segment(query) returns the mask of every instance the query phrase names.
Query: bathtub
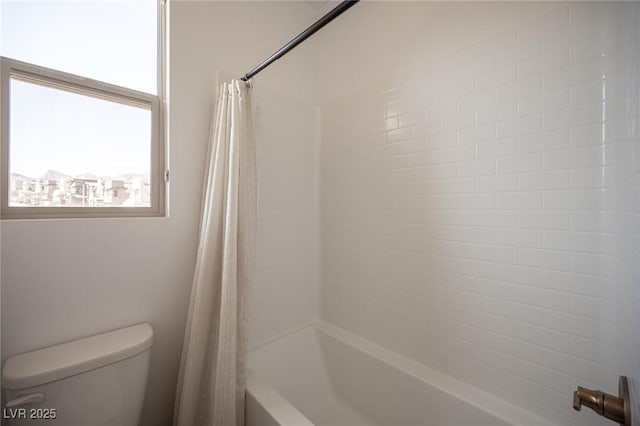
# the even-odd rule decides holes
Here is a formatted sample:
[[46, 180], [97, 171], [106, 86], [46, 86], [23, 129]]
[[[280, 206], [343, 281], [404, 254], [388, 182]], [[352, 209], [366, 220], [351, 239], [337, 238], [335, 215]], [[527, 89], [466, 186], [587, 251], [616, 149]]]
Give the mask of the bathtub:
[[303, 326], [254, 347], [249, 354], [249, 368], [246, 399], [246, 426], [394, 426], [413, 425], [456, 426], [555, 425], [547, 420], [455, 379], [329, 324], [320, 322]]

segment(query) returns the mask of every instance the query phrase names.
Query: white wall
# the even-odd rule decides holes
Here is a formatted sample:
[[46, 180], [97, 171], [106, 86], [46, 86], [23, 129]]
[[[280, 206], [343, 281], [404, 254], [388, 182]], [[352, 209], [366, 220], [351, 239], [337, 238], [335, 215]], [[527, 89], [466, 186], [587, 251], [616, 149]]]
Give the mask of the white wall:
[[[616, 349], [619, 373], [629, 376], [632, 393], [636, 402], [640, 400], [640, 134], [640, 24], [640, 6], [636, 3], [625, 11], [625, 19], [619, 21], [616, 33], [619, 54], [615, 56], [612, 77], [608, 90], [612, 90], [617, 96], [609, 108], [608, 119], [612, 125], [607, 128], [609, 141], [606, 152], [608, 157], [605, 178], [607, 195], [605, 209], [599, 218], [605, 231], [615, 234], [615, 255], [604, 264], [619, 283], [616, 308], [618, 313]], [[640, 424], [640, 405], [634, 404], [632, 411], [634, 424]]]
[[[562, 424], [607, 424], [587, 410], [577, 413], [571, 407], [572, 392], [578, 384], [617, 393], [617, 375], [627, 373], [638, 381], [638, 219], [637, 76], [637, 34], [630, 30], [638, 22], [637, 5], [617, 3], [510, 3], [362, 2], [318, 37], [319, 79], [323, 86], [321, 179], [322, 315], [325, 319], [430, 366], [435, 367]], [[612, 218], [621, 210], [624, 224]], [[623, 164], [625, 173], [614, 180]]]
[[[310, 320], [316, 315], [314, 286], [315, 280], [314, 171], [315, 111], [313, 105], [315, 82], [313, 41], [309, 40], [294, 52], [275, 63], [255, 78], [256, 121], [258, 177], [258, 220], [256, 281], [252, 294], [250, 340], [256, 342]], [[197, 141], [207, 139], [217, 72], [224, 78], [241, 76], [313, 22], [316, 11], [303, 3], [289, 2], [178, 2], [173, 4], [171, 22], [172, 32], [172, 130], [177, 135], [198, 130]], [[181, 150], [182, 135], [172, 139], [173, 150]], [[192, 178], [199, 190], [202, 171]], [[202, 158], [205, 151], [198, 151], [195, 158]], [[204, 141], [197, 147], [204, 150]]]
[[[300, 3], [196, 2], [171, 1], [170, 6], [170, 155], [171, 177], [170, 218], [148, 219], [32, 220], [2, 222], [2, 298], [2, 360], [18, 353], [144, 321], [151, 322], [155, 332], [150, 379], [143, 417], [143, 425], [171, 425], [174, 391], [181, 350], [196, 249], [204, 163], [218, 70], [225, 75], [240, 76], [313, 21], [314, 9]], [[266, 184], [261, 189], [259, 225], [269, 224], [270, 228], [259, 235], [260, 280], [254, 295], [262, 297], [256, 309], [257, 339], [307, 320], [314, 315], [312, 291], [302, 291], [312, 280], [314, 227], [308, 217], [312, 206], [308, 200], [299, 205], [294, 202], [312, 181], [307, 170], [313, 145], [313, 108], [308, 106], [313, 82], [313, 57], [309, 46], [298, 49], [257, 78], [258, 100], [264, 119], [278, 119], [280, 124], [266, 123], [261, 149], [261, 175]], [[300, 302], [301, 308], [268, 321], [263, 316], [274, 308], [264, 307], [281, 294], [289, 294], [291, 303]], [[305, 246], [294, 253], [274, 247], [284, 245], [284, 239], [305, 238], [282, 228], [285, 222], [291, 222], [309, 238]], [[282, 189], [285, 169], [295, 181], [295, 188], [288, 192]], [[290, 265], [290, 273], [283, 274], [275, 268]], [[275, 206], [277, 197], [285, 201], [283, 209]], [[284, 129], [292, 120], [294, 127]]]
[[270, 90], [256, 87], [256, 95], [258, 110], [257, 115], [258, 213], [256, 282], [252, 291], [250, 344], [254, 344], [313, 320], [318, 316], [317, 301], [317, 244], [316, 231], [317, 217], [315, 148], [316, 108], [310, 101], [287, 97]]

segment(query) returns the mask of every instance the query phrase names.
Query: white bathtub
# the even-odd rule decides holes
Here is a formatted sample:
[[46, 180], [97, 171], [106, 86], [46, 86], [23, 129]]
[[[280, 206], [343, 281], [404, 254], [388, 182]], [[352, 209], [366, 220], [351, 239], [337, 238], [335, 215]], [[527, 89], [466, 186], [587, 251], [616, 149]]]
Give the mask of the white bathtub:
[[317, 323], [299, 328], [255, 347], [249, 354], [250, 371], [247, 386], [247, 426], [367, 426], [371, 425], [388, 426], [418, 425], [457, 426], [553, 425], [548, 421], [493, 396], [326, 323]]

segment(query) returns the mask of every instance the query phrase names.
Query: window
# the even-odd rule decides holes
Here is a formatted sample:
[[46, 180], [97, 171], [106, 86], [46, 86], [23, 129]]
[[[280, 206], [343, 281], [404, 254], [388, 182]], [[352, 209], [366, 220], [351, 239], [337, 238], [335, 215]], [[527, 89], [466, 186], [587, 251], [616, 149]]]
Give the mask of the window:
[[2, 218], [161, 216], [165, 209], [165, 160], [163, 117], [163, 37], [163, 5], [154, 0], [75, 2], [61, 1], [31, 2], [1, 0], [2, 54], [0, 61], [0, 124], [2, 144], [1, 184]]

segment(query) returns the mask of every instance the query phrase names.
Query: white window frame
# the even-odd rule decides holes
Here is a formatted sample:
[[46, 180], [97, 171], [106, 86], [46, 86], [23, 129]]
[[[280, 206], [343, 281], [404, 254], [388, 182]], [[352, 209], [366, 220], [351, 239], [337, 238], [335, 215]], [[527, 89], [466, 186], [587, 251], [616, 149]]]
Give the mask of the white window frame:
[[[167, 216], [166, 197], [168, 190], [169, 171], [166, 164], [167, 152], [165, 145], [166, 129], [164, 124], [165, 108], [165, 37], [164, 1], [160, 0], [158, 6], [158, 96], [48, 68], [0, 56], [0, 156], [0, 219], [96, 218], [123, 217], [144, 217]], [[40, 85], [109, 101], [149, 109], [151, 113], [151, 122], [150, 183], [151, 187], [150, 200], [150, 207], [95, 207], [87, 206], [69, 207], [9, 206], [10, 117], [10, 82], [12, 78]]]

